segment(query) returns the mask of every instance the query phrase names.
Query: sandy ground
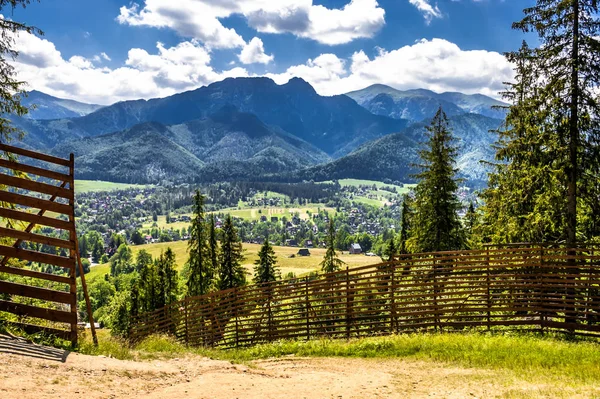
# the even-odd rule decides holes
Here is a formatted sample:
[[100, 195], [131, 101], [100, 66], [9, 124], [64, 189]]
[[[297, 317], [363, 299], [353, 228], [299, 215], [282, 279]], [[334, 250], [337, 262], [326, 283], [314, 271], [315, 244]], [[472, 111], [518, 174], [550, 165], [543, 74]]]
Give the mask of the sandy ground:
[[0, 399], [51, 398], [157, 398], [255, 399], [284, 398], [315, 399], [428, 398], [491, 398], [514, 397], [553, 397], [552, 393], [523, 382], [507, 383], [505, 377], [496, 379], [497, 373], [492, 371], [457, 368], [426, 362], [398, 360], [342, 359], [334, 358], [310, 359], [292, 357], [254, 362], [251, 367], [193, 356], [178, 359], [135, 362], [102, 357], [93, 357], [35, 345], [0, 336]]

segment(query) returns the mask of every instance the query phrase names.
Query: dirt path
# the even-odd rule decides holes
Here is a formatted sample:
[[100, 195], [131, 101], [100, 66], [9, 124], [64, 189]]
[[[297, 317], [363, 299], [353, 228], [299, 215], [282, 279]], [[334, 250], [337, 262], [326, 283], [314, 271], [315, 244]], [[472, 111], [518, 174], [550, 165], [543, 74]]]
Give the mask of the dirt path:
[[0, 399], [53, 398], [147, 398], [166, 399], [170, 398], [243, 399], [295, 398], [304, 399], [440, 398], [549, 397], [540, 388], [516, 381], [514, 386], [490, 371], [450, 367], [427, 362], [397, 360], [341, 359], [309, 359], [289, 357], [282, 359], [257, 361], [250, 367], [192, 356], [179, 359], [137, 362], [82, 355], [6, 339], [0, 336]]

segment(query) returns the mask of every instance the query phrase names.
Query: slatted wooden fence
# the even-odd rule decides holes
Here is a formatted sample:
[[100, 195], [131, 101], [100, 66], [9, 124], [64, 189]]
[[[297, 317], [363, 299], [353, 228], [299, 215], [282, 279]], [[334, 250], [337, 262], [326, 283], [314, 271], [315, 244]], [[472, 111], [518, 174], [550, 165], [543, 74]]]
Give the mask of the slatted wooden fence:
[[555, 330], [600, 337], [600, 254], [593, 247], [569, 249], [541, 247], [488, 248], [484, 250], [419, 254], [402, 256], [397, 261], [349, 269], [313, 278], [295, 279], [216, 292], [204, 296], [188, 298], [152, 312], [139, 315], [131, 320], [130, 339], [137, 340], [159, 332], [173, 334], [179, 341], [193, 345], [228, 347], [244, 346], [284, 339], [310, 339], [320, 337], [346, 338], [418, 331], [452, 331], [470, 329], [504, 329]]
[[[83, 271], [79, 255], [75, 223], [74, 160], [73, 153], [68, 160], [2, 144], [0, 144], [0, 186], [5, 186], [0, 191], [0, 255], [0, 311], [17, 315], [21, 320], [10, 323], [29, 333], [42, 331], [77, 343], [77, 291], [76, 268], [79, 270], [90, 317], [93, 335], [96, 340]], [[40, 226], [45, 226], [63, 232], [60, 239], [35, 230]], [[1, 276], [19, 276], [19, 283]], [[17, 161], [17, 157], [25, 157], [26, 161]], [[46, 320], [45, 325], [38, 320]]]

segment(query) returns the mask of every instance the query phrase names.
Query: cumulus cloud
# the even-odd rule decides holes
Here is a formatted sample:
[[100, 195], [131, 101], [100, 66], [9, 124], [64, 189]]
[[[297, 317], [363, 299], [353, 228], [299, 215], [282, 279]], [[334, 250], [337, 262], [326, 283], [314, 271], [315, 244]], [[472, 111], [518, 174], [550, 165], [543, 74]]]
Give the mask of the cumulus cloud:
[[333, 45], [348, 43], [358, 38], [371, 37], [385, 24], [385, 12], [378, 4], [376, 0], [352, 0], [341, 9], [330, 9], [320, 5], [314, 5], [312, 0], [181, 0], [175, 2], [170, 0], [145, 0], [143, 7], [136, 3], [121, 7], [117, 19], [120, 23], [135, 26], [147, 26], [159, 28], [169, 28], [188, 38], [193, 38], [212, 48], [240, 48], [246, 45], [242, 37], [233, 29], [227, 28], [222, 24], [221, 20], [235, 14], [244, 16], [252, 28], [264, 33], [290, 33], [299, 37], [311, 39], [324, 44]]
[[258, 63], [267, 64], [274, 60], [274, 55], [267, 55], [265, 52], [263, 43], [260, 38], [254, 37], [242, 50], [238, 57], [240, 61], [244, 64], [249, 64]]
[[247, 76], [247, 71], [242, 68], [235, 68], [217, 73], [210, 65], [211, 59], [209, 51], [196, 41], [185, 41], [173, 47], [167, 47], [157, 42], [157, 52], [150, 53], [144, 49], [134, 48], [130, 50], [124, 66], [114, 69], [103, 67], [96, 67], [92, 61], [76, 54], [68, 60], [64, 59], [53, 43], [22, 31], [16, 38], [16, 47], [21, 54], [14, 63], [20, 79], [28, 82], [30, 87], [56, 96], [101, 104], [109, 104], [126, 99], [163, 97], [185, 90], [193, 89], [228, 77]]
[[481, 50], [462, 50], [455, 44], [443, 39], [419, 40], [412, 45], [389, 51], [380, 49], [377, 55], [371, 59], [362, 51], [354, 52], [349, 63], [333, 54], [324, 54], [302, 65], [292, 66], [282, 73], [268, 75], [279, 83], [284, 83], [293, 76], [302, 77], [314, 86], [318, 92], [324, 95], [331, 95], [344, 93], [378, 83], [384, 84], [400, 89], [426, 88], [437, 92], [458, 91], [469, 94], [479, 93], [498, 98], [498, 92], [504, 88], [503, 82], [512, 80], [513, 74], [512, 67], [500, 53]]
[[420, 11], [423, 13], [426, 23], [429, 24], [433, 18], [441, 18], [442, 14], [437, 5], [432, 5], [430, 0], [409, 0], [409, 3], [413, 5]]

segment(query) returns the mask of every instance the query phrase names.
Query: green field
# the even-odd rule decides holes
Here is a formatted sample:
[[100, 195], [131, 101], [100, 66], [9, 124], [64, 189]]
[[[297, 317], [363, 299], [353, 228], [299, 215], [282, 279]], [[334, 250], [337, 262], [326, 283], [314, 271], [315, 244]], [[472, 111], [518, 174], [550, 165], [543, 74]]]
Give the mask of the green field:
[[104, 181], [82, 180], [75, 180], [75, 189], [76, 193], [98, 192], [105, 191], [111, 191], [132, 188], [143, 188], [147, 186], [143, 185], [131, 184], [120, 183], [116, 183]]
[[[299, 248], [295, 247], [289, 247], [273, 246], [282, 275], [292, 272], [299, 276], [306, 274], [312, 271], [316, 271], [320, 269], [320, 264], [325, 253], [325, 249], [321, 248], [310, 249], [311, 256], [289, 258], [293, 254], [297, 254]], [[169, 247], [175, 252], [176, 260], [179, 270], [184, 265], [188, 257], [187, 248], [187, 240], [167, 243], [159, 243], [136, 246], [130, 246], [135, 257], [138, 252], [143, 249], [149, 252], [154, 258], [160, 255], [161, 251], [165, 251]], [[349, 255], [346, 251], [344, 254], [340, 254], [340, 258], [346, 263], [348, 267], [354, 267], [379, 263], [382, 260], [378, 257], [368, 257], [364, 255]], [[246, 258], [243, 263], [249, 274], [251, 274], [254, 266], [254, 262], [258, 259], [257, 255], [261, 245], [243, 243], [244, 254]], [[108, 264], [92, 266], [90, 273], [85, 276], [89, 279], [100, 277], [110, 272], [110, 268]]]

